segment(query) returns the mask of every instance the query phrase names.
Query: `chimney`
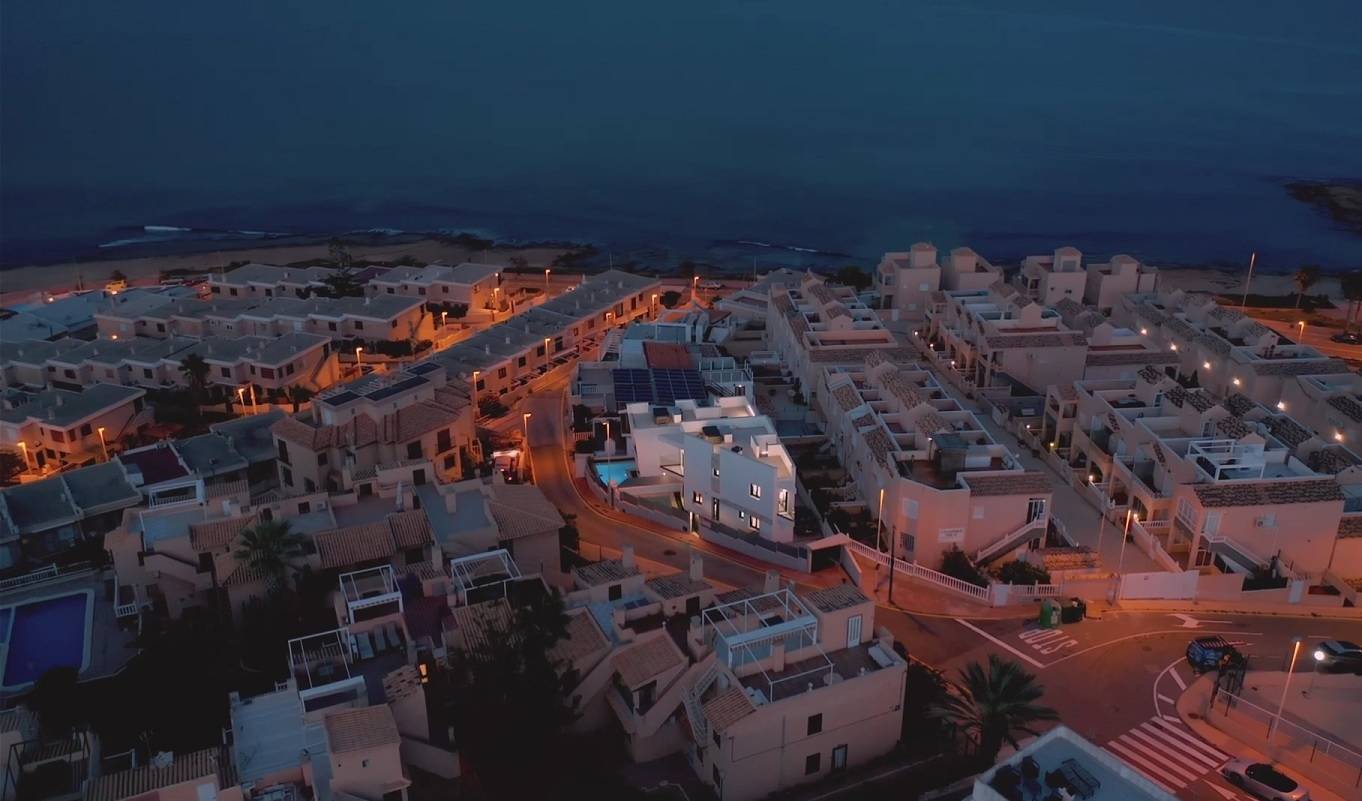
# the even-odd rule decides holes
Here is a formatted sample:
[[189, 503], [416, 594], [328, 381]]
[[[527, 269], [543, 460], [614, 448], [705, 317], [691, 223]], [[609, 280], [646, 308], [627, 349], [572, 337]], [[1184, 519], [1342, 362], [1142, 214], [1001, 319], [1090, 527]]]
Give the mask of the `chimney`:
[[634, 548], [632, 544], [625, 544], [622, 549], [621, 558], [622, 564], [625, 569], [636, 569], [636, 564]]
[[772, 593], [780, 590], [780, 577], [777, 571], [773, 570], [769, 570], [765, 572], [763, 588], [763, 593]]
[[770, 656], [771, 660], [769, 670], [774, 673], [778, 673], [784, 670], [786, 664], [785, 643], [784, 639], [778, 639], [771, 642], [771, 646]]
[[693, 550], [689, 554], [689, 576], [692, 581], [698, 581], [703, 580], [703, 561], [701, 556]]

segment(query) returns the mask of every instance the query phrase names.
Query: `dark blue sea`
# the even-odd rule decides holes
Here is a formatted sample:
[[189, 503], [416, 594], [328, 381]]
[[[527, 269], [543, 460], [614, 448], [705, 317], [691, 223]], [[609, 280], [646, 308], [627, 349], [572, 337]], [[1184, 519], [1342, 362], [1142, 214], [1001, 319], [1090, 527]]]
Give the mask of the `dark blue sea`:
[[801, 257], [868, 260], [921, 239], [972, 246], [997, 262], [1071, 243], [1097, 256], [1126, 251], [1157, 263], [1245, 264], [1252, 250], [1268, 270], [1312, 261], [1333, 269], [1362, 266], [1362, 239], [1284, 192], [1286, 180], [1362, 179], [1362, 4], [1354, 0], [941, 1], [690, 0], [678, 1], [245, 0], [225, 4], [160, 0], [9, 0], [0, 5], [0, 264], [139, 254], [151, 242], [253, 240], [273, 234], [318, 235], [357, 230], [474, 231], [504, 239], [596, 241], [621, 259], [660, 254], [742, 263]]

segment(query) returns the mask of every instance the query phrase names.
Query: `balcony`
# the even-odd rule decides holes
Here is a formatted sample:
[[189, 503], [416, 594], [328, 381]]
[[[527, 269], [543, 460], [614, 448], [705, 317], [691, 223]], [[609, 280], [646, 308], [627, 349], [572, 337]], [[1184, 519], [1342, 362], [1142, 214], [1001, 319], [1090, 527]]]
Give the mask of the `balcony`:
[[349, 624], [403, 612], [402, 596], [390, 564], [343, 574], [339, 577], [340, 590], [346, 602]]

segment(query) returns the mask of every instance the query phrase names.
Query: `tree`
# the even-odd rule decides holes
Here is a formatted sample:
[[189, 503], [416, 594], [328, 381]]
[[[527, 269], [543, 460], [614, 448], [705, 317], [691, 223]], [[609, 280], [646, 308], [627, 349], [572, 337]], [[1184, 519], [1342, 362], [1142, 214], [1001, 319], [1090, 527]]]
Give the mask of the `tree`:
[[1305, 293], [1309, 288], [1318, 282], [1321, 276], [1321, 269], [1315, 265], [1302, 265], [1293, 276], [1293, 281], [1297, 287], [1296, 308], [1300, 307]]
[[80, 720], [82, 714], [80, 700], [77, 693], [78, 673], [76, 667], [55, 667], [46, 671], [38, 678], [28, 699], [29, 706], [38, 717], [41, 736], [45, 739], [59, 738], [69, 734]]
[[435, 696], [450, 712], [458, 730], [477, 734], [461, 740], [460, 748], [493, 798], [541, 798], [556, 794], [547, 791], [558, 781], [552, 770], [525, 770], [525, 765], [548, 765], [573, 738], [566, 729], [578, 716], [572, 691], [577, 680], [574, 670], [551, 657], [555, 645], [565, 637], [568, 620], [561, 598], [553, 593], [540, 593], [511, 609], [503, 622], [487, 624], [480, 649], [460, 652], [444, 681], [435, 684]]
[[497, 396], [488, 394], [480, 397], [478, 401], [478, 408], [480, 416], [491, 418], [498, 418], [503, 416], [509, 411], [505, 405]]
[[1348, 312], [1345, 322], [1345, 333], [1350, 331], [1359, 305], [1362, 305], [1362, 271], [1352, 271], [1341, 275], [1340, 282], [1342, 291], [1348, 302]]
[[24, 459], [18, 454], [4, 450], [0, 455], [0, 486], [8, 486], [18, 483], [18, 475], [27, 469]]
[[299, 412], [300, 408], [300, 404], [307, 402], [316, 394], [311, 390], [300, 385], [294, 385], [287, 388], [287, 395], [292, 404], [294, 414]]
[[976, 738], [979, 745], [978, 757], [983, 764], [993, 764], [1004, 742], [1017, 747], [1016, 734], [1036, 735], [1033, 723], [1056, 720], [1059, 715], [1052, 709], [1035, 703], [1043, 694], [1043, 688], [1035, 682], [1035, 676], [1026, 672], [1015, 662], [1002, 660], [996, 655], [990, 654], [986, 668], [977, 661], [960, 669], [959, 691], [931, 709], [930, 714], [951, 724]]
[[203, 357], [198, 354], [191, 354], [182, 359], [180, 370], [188, 385], [195, 407], [195, 414], [200, 413], [198, 407], [202, 404], [207, 386], [211, 368]]
[[988, 587], [988, 581], [978, 570], [966, 554], [957, 547], [953, 547], [944, 553], [942, 559], [941, 572], [958, 579], [982, 587]]
[[331, 298], [352, 297], [362, 297], [364, 293], [364, 284], [357, 279], [354, 271], [348, 265], [333, 271], [322, 280], [324, 288], [318, 289], [318, 294]]
[[343, 270], [348, 270], [351, 266], [352, 262], [352, 258], [345, 243], [338, 239], [333, 238], [328, 243], [328, 250], [330, 258], [337, 266]]
[[233, 556], [253, 569], [261, 570], [265, 574], [267, 584], [272, 591], [287, 587], [287, 571], [291, 559], [301, 552], [303, 541], [302, 536], [290, 530], [290, 523], [286, 520], [262, 521], [240, 533], [241, 542]]
[[848, 265], [838, 269], [832, 278], [837, 282], [852, 287], [858, 291], [868, 288], [872, 282], [872, 277], [857, 265]]
[[1008, 584], [1021, 585], [1050, 584], [1051, 579], [1050, 573], [1043, 568], [1023, 561], [1015, 560], [1006, 563], [994, 571], [994, 575], [1001, 581]]
[[666, 308], [675, 308], [681, 298], [681, 293], [674, 290], [667, 290], [661, 295], [660, 304]]

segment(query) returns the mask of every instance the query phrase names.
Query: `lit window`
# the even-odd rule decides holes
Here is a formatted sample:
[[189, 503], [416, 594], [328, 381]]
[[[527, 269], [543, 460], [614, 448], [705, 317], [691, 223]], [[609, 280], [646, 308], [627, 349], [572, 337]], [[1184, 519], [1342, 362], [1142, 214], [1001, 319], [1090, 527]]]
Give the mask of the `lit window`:
[[713, 472], [713, 476], [717, 478], [719, 477], [720, 473], [718, 468], [714, 468]]
[[749, 489], [751, 497], [760, 499], [761, 495], [761, 486], [757, 484], [751, 484]]
[[703, 497], [701, 493], [697, 491], [693, 493], [693, 498], [692, 496], [693, 503], [699, 504], [703, 502]]
[[749, 519], [749, 527], [754, 530], [760, 530], [761, 526], [761, 520], [755, 516], [751, 516]]

